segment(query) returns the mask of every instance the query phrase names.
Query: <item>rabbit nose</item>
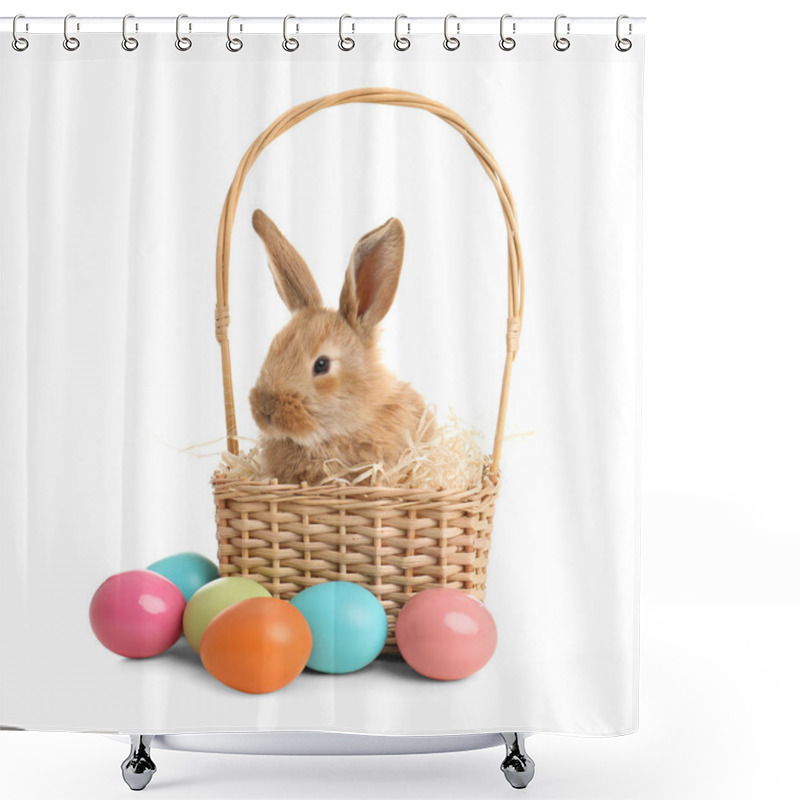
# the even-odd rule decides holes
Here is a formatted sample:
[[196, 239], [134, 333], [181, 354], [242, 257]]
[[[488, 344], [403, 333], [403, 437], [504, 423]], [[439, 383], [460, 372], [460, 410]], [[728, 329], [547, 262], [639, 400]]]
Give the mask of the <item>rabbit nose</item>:
[[251, 390], [250, 399], [251, 407], [257, 423], [271, 426], [275, 409], [275, 399], [273, 395], [262, 391], [255, 387]]

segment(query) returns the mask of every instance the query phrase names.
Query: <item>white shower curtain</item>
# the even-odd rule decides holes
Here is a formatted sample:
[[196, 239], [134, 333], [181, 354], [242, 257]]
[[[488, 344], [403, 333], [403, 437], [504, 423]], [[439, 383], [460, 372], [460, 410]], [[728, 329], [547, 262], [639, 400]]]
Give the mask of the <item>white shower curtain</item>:
[[[637, 728], [642, 36], [627, 53], [616, 49], [613, 29], [602, 35], [574, 36], [569, 50], [557, 52], [551, 35], [520, 36], [513, 51], [500, 50], [497, 34], [465, 36], [458, 50], [447, 52], [437, 36], [420, 36], [402, 53], [388, 34], [360, 34], [351, 52], [338, 49], [336, 35], [302, 37], [297, 52], [282, 50], [279, 36], [248, 36], [240, 53], [227, 51], [224, 33], [196, 36], [190, 50], [178, 52], [173, 33], [142, 34], [137, 51], [123, 51], [118, 34], [85, 34], [77, 51], [64, 50], [61, 35], [32, 36], [26, 52], [16, 52], [5, 34], [0, 49], [1, 348], [2, 517], [1, 723], [26, 729], [146, 733], [294, 730], [421, 734], [516, 731], [601, 735], [629, 733]], [[525, 269], [525, 314], [512, 380], [485, 602], [497, 626], [497, 647], [487, 666], [464, 680], [440, 681], [420, 676], [399, 659], [384, 658], [343, 676], [306, 670], [287, 687], [264, 694], [239, 693], [211, 677], [184, 639], [156, 658], [126, 659], [101, 646], [89, 623], [89, 601], [107, 577], [185, 551], [218, 557], [210, 477], [226, 444], [220, 361], [214, 323], [217, 231], [223, 202], [243, 153], [271, 121], [299, 102], [370, 85], [414, 91], [450, 107], [471, 126], [497, 159], [514, 197]], [[267, 147], [244, 183], [232, 236], [230, 290], [232, 370], [240, 436], [257, 437], [247, 398], [272, 338], [289, 318], [269, 274], [264, 246], [249, 222], [255, 208], [264, 209], [309, 264], [326, 304], [335, 308], [351, 251], [359, 237], [395, 216], [405, 228], [405, 253], [397, 297], [383, 324], [382, 359], [447, 417], [449, 410], [481, 432], [484, 452], [491, 451], [506, 346], [506, 228], [494, 188], [463, 138], [434, 116], [411, 108], [353, 104], [320, 111]]]

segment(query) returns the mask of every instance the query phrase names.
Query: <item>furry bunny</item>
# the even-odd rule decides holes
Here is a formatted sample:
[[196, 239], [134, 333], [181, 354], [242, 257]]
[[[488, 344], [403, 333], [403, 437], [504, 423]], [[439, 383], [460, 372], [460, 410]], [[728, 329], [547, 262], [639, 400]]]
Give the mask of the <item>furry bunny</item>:
[[404, 249], [404, 230], [396, 217], [361, 237], [353, 250], [340, 297], [338, 312], [323, 307], [320, 292], [305, 261], [263, 212], [255, 210], [252, 224], [266, 246], [269, 265], [280, 297], [294, 315], [274, 338], [250, 396], [251, 411], [261, 432], [261, 445], [269, 475], [284, 483], [319, 483], [326, 475], [322, 465], [329, 459], [338, 459], [348, 466], [381, 462], [390, 468], [408, 446], [408, 436], [416, 430], [425, 405], [421, 396], [407, 383], [401, 382], [379, 361], [377, 325], [389, 310], [397, 290]]

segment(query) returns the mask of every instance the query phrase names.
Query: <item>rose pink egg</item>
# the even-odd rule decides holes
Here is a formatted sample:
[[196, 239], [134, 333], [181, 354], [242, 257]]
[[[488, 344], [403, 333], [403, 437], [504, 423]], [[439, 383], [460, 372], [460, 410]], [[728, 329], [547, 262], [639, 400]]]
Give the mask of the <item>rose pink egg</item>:
[[146, 570], [132, 570], [111, 576], [96, 591], [91, 602], [89, 612], [91, 627], [98, 639], [106, 648], [119, 655], [132, 658], [150, 657], [163, 652], [174, 644], [182, 634], [182, 618], [186, 602], [182, 592], [176, 585], [158, 573]]
[[497, 641], [497, 632], [493, 617], [483, 603], [463, 592], [444, 588], [431, 588], [414, 595], [399, 612], [395, 630], [398, 648], [405, 661], [419, 674], [439, 680], [452, 680], [464, 678], [475, 673], [488, 663], [494, 652]]

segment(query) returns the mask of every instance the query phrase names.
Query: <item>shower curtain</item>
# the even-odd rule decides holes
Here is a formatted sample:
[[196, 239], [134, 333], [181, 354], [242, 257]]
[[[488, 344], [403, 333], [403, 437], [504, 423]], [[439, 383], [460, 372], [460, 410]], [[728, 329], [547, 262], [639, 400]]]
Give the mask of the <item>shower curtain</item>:
[[[61, 34], [27, 34], [28, 48], [17, 50], [5, 25], [0, 50], [1, 282], [2, 587], [0, 723], [25, 729], [139, 733], [305, 730], [411, 735], [519, 731], [607, 736], [637, 728], [638, 649], [639, 407], [643, 36], [633, 35], [631, 49], [618, 48], [613, 26], [581, 35], [575, 24], [565, 49], [540, 28], [500, 48], [498, 34], [450, 30], [451, 50], [437, 34], [413, 35], [406, 50], [389, 33], [350, 32], [306, 35], [290, 23], [287, 36], [233, 30], [243, 45], [228, 48], [222, 31], [184, 34], [192, 45], [178, 49], [174, 33], [138, 31], [138, 47], [126, 50], [118, 33], [76, 33], [80, 47], [68, 50]], [[222, 557], [211, 478], [229, 444], [220, 355], [216, 260], [222, 207], [245, 152], [275, 119], [299, 105], [328, 95], [374, 87], [412, 92], [446, 107], [465, 121], [498, 163], [513, 199], [524, 269], [524, 312], [509, 386], [496, 502], [479, 621], [467, 615], [455, 626], [489, 625], [478, 669], [451, 679], [423, 674], [401, 654], [383, 653], [350, 672], [311, 668], [306, 651], [290, 681], [265, 691], [243, 691], [223, 681], [185, 636], [144, 658], [114, 652], [89, 610], [106, 580], [188, 552], [217, 567]], [[250, 166], [231, 221], [227, 321], [240, 452], [260, 442], [267, 400], [250, 403], [257, 380], [292, 381], [263, 365], [274, 339], [288, 324], [297, 336], [313, 336], [297, 315], [318, 310], [277, 250], [300, 256], [337, 325], [348, 325], [341, 301], [353, 265], [375, 262], [380, 279], [401, 269], [394, 288], [356, 287], [360, 303], [380, 307], [380, 363], [435, 410], [438, 426], [452, 425], [491, 454], [507, 349], [509, 236], [496, 186], [463, 136], [440, 118], [415, 106], [356, 103], [320, 109], [270, 143]], [[351, 357], [349, 340], [303, 364], [316, 342], [303, 344], [288, 369], [310, 384]], [[169, 613], [181, 582], [162, 570], [158, 590], [141, 600]], [[444, 582], [423, 575], [418, 599]], [[373, 371], [359, 391], [369, 394], [378, 380]]]

